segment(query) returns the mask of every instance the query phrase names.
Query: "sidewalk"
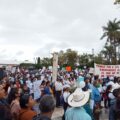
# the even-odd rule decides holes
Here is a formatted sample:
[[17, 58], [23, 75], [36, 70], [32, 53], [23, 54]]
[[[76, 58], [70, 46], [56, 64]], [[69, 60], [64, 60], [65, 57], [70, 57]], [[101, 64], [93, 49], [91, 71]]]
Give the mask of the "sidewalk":
[[63, 117], [64, 111], [62, 107], [60, 108], [55, 108], [54, 112], [52, 116], [52, 120], [62, 120], [62, 115]]
[[[52, 120], [62, 120], [63, 113], [64, 113], [62, 106], [61, 108], [55, 108], [54, 112], [52, 116]], [[104, 107], [100, 116], [100, 120], [108, 120], [108, 109], [104, 109]]]

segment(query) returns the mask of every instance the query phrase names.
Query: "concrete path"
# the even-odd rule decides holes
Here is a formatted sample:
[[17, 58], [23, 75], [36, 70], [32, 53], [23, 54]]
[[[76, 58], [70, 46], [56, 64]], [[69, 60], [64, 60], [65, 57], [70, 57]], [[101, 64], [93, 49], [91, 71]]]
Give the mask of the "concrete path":
[[[62, 107], [60, 108], [56, 108], [52, 116], [52, 120], [62, 120], [62, 117], [64, 112]], [[104, 109], [103, 107], [100, 117], [100, 120], [108, 120], [108, 109]]]

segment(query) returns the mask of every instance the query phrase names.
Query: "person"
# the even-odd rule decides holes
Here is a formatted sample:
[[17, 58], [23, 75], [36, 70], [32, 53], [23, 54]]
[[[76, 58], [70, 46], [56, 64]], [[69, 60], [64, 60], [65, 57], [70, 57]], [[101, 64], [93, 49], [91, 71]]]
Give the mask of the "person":
[[9, 108], [4, 105], [0, 105], [0, 120], [13, 120], [11, 112]]
[[50, 86], [50, 81], [48, 81], [47, 80], [46, 85], [44, 89], [44, 94], [48, 95], [52, 95], [52, 90]]
[[32, 120], [51, 120], [51, 117], [55, 108], [55, 106], [56, 106], [54, 97], [51, 95], [45, 95], [41, 98], [39, 108], [41, 112], [41, 113], [35, 116], [34, 116]]
[[86, 91], [90, 89], [90, 79], [87, 77], [84, 78], [85, 84], [85, 88], [84, 86], [83, 91]]
[[44, 91], [46, 84], [47, 83], [43, 80], [40, 86], [41, 96], [41, 98], [44, 94]]
[[63, 107], [64, 111], [63, 118], [61, 119], [65, 120], [65, 113], [69, 105], [68, 104], [68, 98], [70, 94], [70, 89], [69, 91], [70, 85], [67, 84], [63, 86]]
[[63, 104], [64, 112], [66, 112], [68, 105], [68, 98], [70, 94], [69, 88], [71, 87], [68, 85], [64, 85], [63, 88]]
[[2, 68], [0, 68], [0, 81], [4, 78], [5, 74], [4, 69]]
[[9, 105], [5, 97], [6, 97], [6, 95], [4, 87], [1, 85], [0, 86], [0, 105], [4, 105], [8, 107], [9, 107]]
[[105, 82], [103, 82], [103, 91], [102, 95], [104, 104], [104, 106], [107, 110], [108, 106], [108, 92], [107, 87]]
[[61, 78], [58, 78], [55, 83], [55, 87], [56, 99], [56, 107], [60, 107], [61, 106], [60, 97], [63, 89], [61, 81]]
[[116, 89], [114, 89], [113, 92], [114, 97], [115, 95], [116, 100], [114, 104], [112, 105], [111, 106], [109, 112], [109, 120], [120, 120], [120, 88]]
[[[107, 86], [107, 89], [106, 89], [107, 101], [108, 101], [108, 107], [110, 107], [111, 106], [111, 101], [112, 101], [112, 99], [114, 99], [114, 97], [112, 93], [112, 85], [109, 85]], [[111, 97], [112, 96], [112, 97]], [[113, 97], [113, 98], [112, 97]]]
[[22, 93], [25, 94], [30, 94], [30, 90], [28, 86], [25, 84], [23, 86]]
[[19, 120], [32, 120], [32, 119], [37, 113], [36, 112], [32, 110], [32, 108], [35, 104], [35, 102], [32, 97], [33, 96], [31, 96], [28, 94], [24, 94], [20, 96], [20, 104], [21, 108], [19, 116]]
[[10, 93], [8, 95], [8, 102], [10, 105], [11, 112], [14, 120], [19, 120], [19, 116], [20, 110], [21, 110], [19, 101], [20, 97], [20, 93], [18, 89], [16, 88], [11, 88]]
[[[90, 75], [89, 74], [85, 76], [87, 77], [84, 78], [85, 83], [85, 87], [81, 89], [84, 91], [89, 91], [91, 95], [92, 85], [90, 82]], [[88, 102], [83, 106], [86, 111], [91, 117], [92, 119], [93, 117], [93, 113], [91, 108], [90, 107], [90, 103], [91, 97]]]
[[68, 104], [73, 107], [69, 108], [69, 110], [68, 108], [65, 114], [65, 120], [91, 120], [90, 114], [89, 116], [88, 114], [82, 106], [84, 106], [88, 101], [90, 96], [90, 92], [88, 91], [84, 92], [84, 90], [83, 92], [81, 88], [77, 88], [74, 93], [69, 96], [68, 99]]
[[91, 98], [93, 102], [93, 107], [92, 108], [93, 112], [93, 116], [95, 120], [99, 120], [99, 118], [101, 110], [101, 95], [98, 89], [99, 85], [99, 80], [96, 79], [93, 83], [92, 91], [91, 94]]

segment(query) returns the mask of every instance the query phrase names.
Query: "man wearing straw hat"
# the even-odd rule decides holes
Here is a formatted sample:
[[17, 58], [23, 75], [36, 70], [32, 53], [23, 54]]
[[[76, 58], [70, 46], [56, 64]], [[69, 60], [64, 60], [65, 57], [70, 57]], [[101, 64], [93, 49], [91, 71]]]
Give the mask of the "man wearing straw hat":
[[90, 92], [88, 91], [84, 92], [84, 90], [83, 92], [81, 88], [77, 88], [74, 93], [69, 96], [68, 99], [68, 104], [72, 107], [70, 108], [66, 111], [65, 118], [65, 120], [92, 120], [90, 116], [87, 114], [85, 110], [82, 106], [84, 106], [88, 101], [90, 96]]

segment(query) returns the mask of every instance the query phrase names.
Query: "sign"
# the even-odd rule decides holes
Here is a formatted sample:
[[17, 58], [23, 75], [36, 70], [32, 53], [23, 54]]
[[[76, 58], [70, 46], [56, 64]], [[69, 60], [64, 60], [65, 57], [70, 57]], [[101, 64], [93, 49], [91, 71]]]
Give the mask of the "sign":
[[107, 65], [95, 64], [95, 75], [99, 75], [99, 78], [106, 78], [108, 75], [108, 77], [112, 77], [117, 76], [115, 77], [120, 77], [120, 65]]
[[71, 66], [67, 66], [66, 69], [66, 71], [70, 72], [71, 70]]
[[13, 67], [11, 72], [14, 73], [16, 72], [16, 67]]

